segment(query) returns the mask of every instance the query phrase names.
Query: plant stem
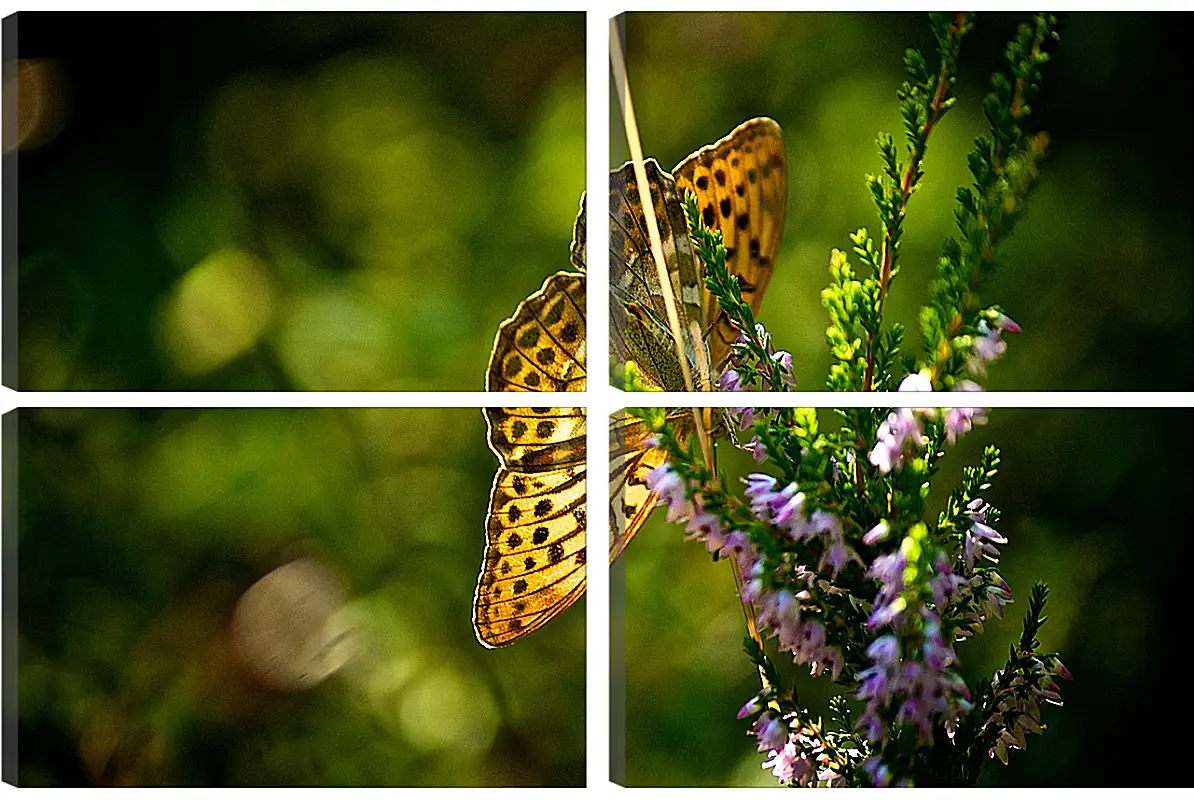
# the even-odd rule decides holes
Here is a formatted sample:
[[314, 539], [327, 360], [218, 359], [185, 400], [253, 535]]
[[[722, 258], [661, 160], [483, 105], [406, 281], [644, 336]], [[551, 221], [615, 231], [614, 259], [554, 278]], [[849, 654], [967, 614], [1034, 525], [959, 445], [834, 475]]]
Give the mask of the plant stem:
[[[885, 227], [881, 267], [879, 279], [880, 288], [878, 318], [882, 320], [883, 307], [895, 259], [894, 238], [904, 218], [906, 205], [915, 188], [920, 165], [924, 157], [929, 136], [944, 112], [950, 80], [950, 71], [953, 65], [952, 60], [943, 54], [936, 86], [924, 127], [922, 141], [913, 151], [900, 183], [898, 201], [894, 215]], [[867, 344], [867, 362], [863, 383], [862, 391], [871, 391], [874, 378], [876, 330], [869, 333]], [[965, 31], [966, 13], [958, 12], [951, 30], [952, 37], [960, 37]]]

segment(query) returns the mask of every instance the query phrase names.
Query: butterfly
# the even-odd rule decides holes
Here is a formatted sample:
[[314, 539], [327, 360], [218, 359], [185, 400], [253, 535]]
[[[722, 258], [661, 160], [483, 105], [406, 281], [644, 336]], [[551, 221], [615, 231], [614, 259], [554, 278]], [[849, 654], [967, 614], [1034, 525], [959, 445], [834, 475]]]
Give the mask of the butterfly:
[[[682, 204], [683, 191], [694, 193], [704, 226], [720, 230], [725, 245], [727, 270], [738, 277], [741, 296], [758, 315], [774, 267], [781, 240], [787, 200], [787, 165], [781, 129], [772, 119], [754, 118], [735, 128], [729, 135], [687, 157], [668, 176], [653, 159], [645, 162], [647, 179], [682, 332], [697, 331], [682, 342], [692, 375], [702, 379], [696, 388], [707, 391], [716, 385], [739, 332], [705, 287], [704, 266], [694, 252]], [[610, 175], [611, 246], [610, 266], [611, 360], [615, 363], [635, 362], [642, 385], [669, 391], [686, 390], [648, 237], [642, 198], [631, 164]], [[649, 517], [657, 498], [646, 485], [646, 475], [666, 460], [666, 452], [648, 444], [651, 433], [645, 423], [623, 411], [612, 415], [610, 434], [610, 507], [611, 555], [619, 555]], [[691, 431], [692, 417], [684, 410], [670, 415], [678, 436]], [[701, 358], [709, 374], [701, 375]]]
[[[508, 644], [543, 626], [583, 594], [585, 586], [585, 418], [583, 409], [486, 409], [490, 446], [500, 459], [486, 519], [487, 544], [474, 602], [473, 622], [477, 638], [489, 648]], [[738, 332], [704, 288], [704, 268], [693, 249], [682, 204], [682, 191], [694, 192], [705, 224], [723, 232], [729, 271], [738, 276], [743, 298], [758, 312], [776, 259], [786, 206], [786, 160], [779, 125], [760, 117], [742, 124], [726, 137], [686, 158], [669, 175], [652, 159], [645, 161], [648, 183], [664, 246], [664, 258], [684, 329], [692, 332], [683, 344], [690, 362], [699, 363], [698, 348], [712, 371], [700, 388], [710, 389], [723, 367]], [[610, 249], [611, 359], [616, 363], [636, 362], [644, 386], [683, 391], [680, 366], [647, 236], [643, 205], [631, 163], [610, 173]], [[580, 271], [555, 273], [499, 327], [487, 374], [488, 391], [584, 391], [585, 200], [583, 196], [571, 246], [571, 263]], [[618, 557], [649, 516], [656, 500], [644, 482], [648, 472], [666, 459], [665, 451], [648, 445], [650, 432], [643, 421], [619, 411], [610, 426], [610, 562]]]

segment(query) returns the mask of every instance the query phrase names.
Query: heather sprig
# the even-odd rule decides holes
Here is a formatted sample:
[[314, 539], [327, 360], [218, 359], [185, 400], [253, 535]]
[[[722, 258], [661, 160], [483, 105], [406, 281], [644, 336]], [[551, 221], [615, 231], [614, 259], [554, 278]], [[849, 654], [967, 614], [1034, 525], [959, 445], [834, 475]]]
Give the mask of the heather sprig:
[[[1007, 537], [997, 529], [1001, 513], [983, 499], [999, 469], [999, 450], [989, 446], [952, 493], [934, 522], [927, 521], [925, 507], [936, 462], [946, 454], [942, 409], [924, 408], [907, 411], [911, 423], [932, 431], [909, 446], [901, 465], [876, 464], [846, 426], [824, 431], [813, 409], [790, 409], [794, 425], [780, 425], [769, 411], [752, 425], [772, 470], [750, 474], [737, 487], [703, 461], [699, 449], [676, 435], [664, 410], [636, 409], [657, 433], [654, 443], [668, 452], [668, 460], [647, 475], [647, 485], [666, 504], [668, 520], [684, 527], [687, 540], [700, 542], [715, 559], [732, 564], [764, 641], [773, 642], [774, 657], [747, 638], [746, 652], [763, 677], [762, 688], [741, 708], [767, 767], [784, 783], [796, 785], [883, 785], [972, 783], [983, 760], [1024, 746], [1024, 736], [1044, 728], [1040, 704], [1060, 701], [1055, 677], [1070, 677], [1055, 653], [1038, 653], [1045, 594], [1034, 588], [1022, 638], [1005, 667], [984, 683], [969, 686], [957, 671], [958, 645], [979, 632], [1011, 602], [1010, 587], [997, 571]], [[841, 692], [828, 722], [783, 685], [772, 659], [782, 656], [837, 684]], [[940, 449], [927, 460], [930, 441]], [[857, 473], [868, 488], [859, 492]]]
[[1026, 212], [1028, 200], [1039, 179], [1041, 166], [1049, 141], [1048, 133], [1029, 133], [1024, 127], [1031, 112], [1030, 98], [1039, 90], [1042, 78], [1041, 68], [1050, 58], [1047, 48], [1059, 40], [1059, 19], [1051, 14], [1036, 14], [1030, 24], [1022, 24], [1005, 51], [1009, 71], [994, 73], [983, 107], [990, 133], [977, 139], [968, 159], [973, 184], [958, 190], [955, 219], [959, 234], [944, 240], [937, 278], [930, 287], [930, 303], [920, 311], [920, 323], [926, 351], [921, 366], [930, 369], [934, 383], [948, 388], [970, 376], [984, 376], [986, 364], [1004, 354], [1001, 333], [1021, 330], [998, 306], [979, 309], [977, 292], [996, 270], [999, 247]]
[[[995, 74], [983, 105], [989, 128], [969, 156], [972, 185], [957, 191], [957, 234], [947, 240], [919, 323], [926, 347], [919, 355], [903, 352], [903, 326], [883, 320], [885, 301], [900, 270], [900, 246], [911, 199], [925, 178], [925, 159], [932, 133], [955, 104], [955, 75], [963, 38], [975, 25], [972, 14], [930, 14], [936, 46], [933, 63], [913, 49], [903, 56], [907, 79], [897, 92], [904, 128], [902, 149], [889, 134], [878, 137], [882, 171], [866, 180], [879, 217], [878, 237], [860, 228], [851, 237], [851, 256], [835, 249], [830, 258], [830, 285], [821, 293], [832, 360], [827, 385], [831, 390], [921, 392], [924, 399], [899, 409], [840, 409], [836, 428], [824, 428], [813, 409], [731, 408], [729, 438], [764, 467], [738, 484], [725, 478], [700, 450], [678, 437], [663, 410], [640, 409], [669, 458], [647, 476], [647, 485], [666, 504], [668, 517], [718, 560], [730, 562], [759, 639], [746, 638], [746, 653], [761, 675], [761, 689], [740, 709], [768, 769], [782, 784], [806, 786], [973, 785], [984, 762], [1024, 747], [1026, 735], [1043, 730], [1042, 705], [1061, 704], [1057, 678], [1071, 678], [1056, 653], [1039, 652], [1047, 589], [1038, 583], [1030, 594], [1023, 635], [1000, 671], [970, 684], [960, 674], [961, 647], [1013, 603], [1011, 588], [998, 570], [1008, 538], [1000, 529], [1002, 513], [985, 499], [1000, 468], [1000, 450], [988, 445], [933, 517], [929, 510], [941, 465], [960, 440], [988, 418], [984, 407], [938, 408], [932, 391], [977, 392], [989, 365], [1007, 352], [1003, 336], [1021, 329], [999, 306], [980, 307], [977, 294], [997, 264], [997, 247], [1013, 229], [1037, 180], [1048, 136], [1026, 132], [1030, 104], [1059, 27], [1054, 15], [1037, 14], [1006, 48], [1007, 72]], [[706, 286], [740, 334], [722, 378], [722, 391], [789, 391], [796, 385], [790, 353], [776, 349], [727, 269], [720, 233], [705, 226], [690, 195], [685, 203], [694, 246], [706, 269]], [[785, 686], [774, 663], [781, 656], [839, 687], [827, 715], [800, 702], [794, 688]]]
[[[1060, 22], [1055, 15], [1041, 13], [1021, 26], [1005, 51], [1007, 70], [994, 73], [982, 104], [989, 131], [977, 139], [967, 159], [973, 183], [957, 190], [954, 218], [959, 233], [944, 240], [927, 304], [918, 315], [923, 347], [918, 353], [904, 353], [905, 326], [884, 320], [885, 303], [901, 268], [900, 249], [910, 201], [925, 179], [925, 161], [931, 136], [958, 100], [955, 94], [956, 70], [964, 36], [975, 27], [974, 15], [933, 13], [929, 15], [937, 45], [933, 70], [923, 54], [911, 48], [903, 55], [906, 79], [897, 92], [904, 128], [903, 152], [889, 133], [879, 133], [877, 143], [882, 169], [865, 180], [877, 212], [880, 236], [874, 237], [863, 227], [850, 234], [850, 252], [834, 249], [829, 260], [830, 283], [820, 298], [829, 318], [825, 336], [832, 358], [826, 385], [832, 391], [891, 391], [909, 374], [924, 374], [932, 390], [978, 391], [990, 364], [1006, 353], [1005, 333], [1021, 333], [1021, 327], [998, 305], [981, 307], [978, 294], [996, 269], [999, 247], [1026, 212], [1049, 141], [1048, 133], [1027, 130], [1033, 96], [1039, 91], [1050, 48], [1059, 40]], [[797, 383], [790, 354], [774, 348], [770, 336], [741, 296], [739, 279], [726, 268], [726, 250], [719, 231], [706, 227], [691, 193], [684, 200], [693, 244], [705, 267], [706, 287], [741, 335], [722, 379], [722, 390], [791, 391]], [[857, 413], [850, 423], [861, 430], [866, 420]]]

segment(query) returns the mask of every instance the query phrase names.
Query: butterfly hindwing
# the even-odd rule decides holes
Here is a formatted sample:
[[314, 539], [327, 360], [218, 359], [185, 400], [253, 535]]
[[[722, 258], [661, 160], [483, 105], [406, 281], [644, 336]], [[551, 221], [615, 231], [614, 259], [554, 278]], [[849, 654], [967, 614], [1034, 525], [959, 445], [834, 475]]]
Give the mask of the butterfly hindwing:
[[641, 527], [653, 509], [657, 498], [646, 486], [646, 474], [666, 460], [666, 451], [651, 447], [646, 443], [651, 433], [644, 422], [621, 410], [611, 416], [610, 427], [610, 563], [618, 557]]
[[[658, 320], [667, 320], [667, 311], [649, 239], [645, 207], [632, 163], [610, 173], [610, 269], [611, 291], [628, 300], [647, 306]], [[644, 166], [662, 246], [662, 251], [682, 322], [700, 318], [703, 313], [703, 268], [693, 249], [680, 193], [672, 176], [662, 170], [654, 159], [646, 159]]]
[[[642, 195], [631, 163], [610, 173], [610, 266], [611, 354], [616, 364], [632, 361], [640, 366], [644, 384], [654, 388], [682, 391], [684, 386], [658, 270], [651, 250]], [[652, 158], [644, 163], [663, 253], [680, 324], [685, 336], [684, 349], [691, 361], [700, 342], [692, 341], [690, 321], [699, 332], [704, 316], [704, 270], [692, 247], [680, 194], [672, 177], [662, 170]]]
[[585, 590], [586, 500], [584, 460], [578, 464], [562, 468], [528, 472], [503, 467], [498, 471], [492, 487], [486, 525], [487, 538], [483, 565], [475, 596], [473, 620], [478, 640], [490, 647], [505, 645], [542, 626], [577, 600]]
[[[610, 416], [610, 563], [620, 555], [645, 522], [656, 505], [657, 497], [646, 485], [646, 474], [667, 460], [666, 450], [650, 445], [651, 431], [645, 422], [622, 409]], [[687, 408], [670, 411], [668, 417], [677, 435], [682, 438], [692, 429], [692, 419]]]
[[585, 463], [585, 418], [583, 409], [563, 408], [486, 408], [485, 414], [489, 427], [490, 446], [498, 456], [503, 466], [529, 471], [542, 470]]

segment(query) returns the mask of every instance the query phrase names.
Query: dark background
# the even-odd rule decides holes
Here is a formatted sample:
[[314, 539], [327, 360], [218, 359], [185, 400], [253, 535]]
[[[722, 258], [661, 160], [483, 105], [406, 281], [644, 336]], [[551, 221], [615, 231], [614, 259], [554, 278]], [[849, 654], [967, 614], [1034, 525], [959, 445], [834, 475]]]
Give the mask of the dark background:
[[[1043, 652], [1058, 652], [1075, 679], [1061, 682], [1064, 708], [1044, 707], [1045, 733], [1028, 737], [1026, 751], [1011, 751], [1009, 767], [989, 760], [980, 775], [980, 786], [1181, 786], [1185, 780], [1171, 767], [1185, 758], [1185, 720], [1192, 710], [1188, 694], [1178, 686], [1185, 648], [1188, 541], [1185, 507], [1192, 476], [1189, 458], [1194, 436], [1189, 409], [994, 409], [987, 424], [964, 436], [932, 483], [927, 521], [933, 521], [960, 478], [962, 465], [976, 463], [983, 447], [991, 442], [1002, 449], [1002, 469], [984, 498], [1004, 512], [999, 529], [1008, 539], [998, 570], [1010, 584], [1016, 602], [981, 635], [957, 646], [961, 672], [972, 688], [1006, 661], [1009, 646], [1018, 639], [1032, 582], [1043, 579], [1051, 590], [1041, 637]], [[744, 724], [734, 718], [740, 706], [759, 689], [757, 673], [740, 649], [746, 629], [727, 566], [713, 563], [701, 545], [683, 542], [683, 531], [656, 514], [626, 551], [627, 778], [629, 785], [776, 785]], [[829, 696], [843, 691], [825, 679], [812, 679], [783, 655], [776, 661], [797, 679], [801, 699], [815, 712], [826, 713]], [[749, 456], [722, 446], [720, 459], [730, 480], [760, 469]], [[821, 426], [836, 427], [834, 414], [821, 410]]]
[[[584, 601], [541, 630], [508, 648], [487, 651], [475, 639], [469, 618], [484, 544], [484, 514], [497, 461], [485, 445], [485, 423], [479, 409], [375, 409], [95, 410], [29, 409], [18, 413], [17, 457], [18, 507], [18, 579], [19, 780], [24, 785], [470, 786], [583, 785], [585, 758]], [[297, 557], [314, 560], [339, 578], [356, 658], [311, 689], [283, 692], [247, 668], [230, 630], [239, 598], [262, 577]], [[296, 627], [312, 617], [309, 605], [277, 601]], [[270, 630], [261, 626], [252, 638], [265, 641]]]
[[40, 108], [45, 130], [29, 138], [19, 154], [19, 361], [21, 388], [32, 390], [96, 389], [271, 390], [479, 390], [497, 325], [551, 273], [568, 267], [568, 246], [584, 183], [584, 14], [29, 13], [19, 17], [19, 56], [38, 66], [21, 85], [22, 109]]
[[[1042, 90], [1031, 102], [1030, 130], [1048, 130], [1053, 142], [1027, 216], [1004, 246], [995, 278], [979, 292], [982, 305], [1000, 304], [1025, 332], [1010, 336], [1006, 362], [995, 365], [983, 386], [999, 390], [1188, 390], [1194, 387], [1192, 163], [1186, 154], [1191, 71], [1189, 14], [1070, 14], [1052, 62], [1044, 65]], [[864, 226], [875, 236], [878, 220], [863, 175], [882, 169], [874, 141], [879, 130], [893, 134], [903, 157], [903, 136], [896, 92], [904, 78], [901, 57], [906, 47], [921, 48], [935, 70], [933, 39], [926, 14], [633, 13], [625, 15], [629, 78], [645, 153], [669, 169], [698, 147], [715, 141], [747, 118], [770, 115], [782, 125], [789, 159], [790, 189], [783, 247], [761, 316], [780, 348], [793, 352], [800, 389], [822, 390], [829, 365], [819, 293], [827, 284], [830, 249], [850, 250], [849, 234]], [[965, 161], [974, 139], [985, 132], [981, 104], [991, 73], [1005, 65], [1004, 46], [1026, 14], [979, 14], [976, 28], [963, 39], [956, 93], [959, 100], [930, 138], [923, 184], [910, 202], [902, 248], [902, 269], [886, 305], [886, 318], [906, 325], [908, 348], [920, 346], [917, 318], [945, 236], [952, 235], [955, 189], [972, 182]], [[612, 167], [626, 160], [625, 136], [615, 102], [611, 116]]]

